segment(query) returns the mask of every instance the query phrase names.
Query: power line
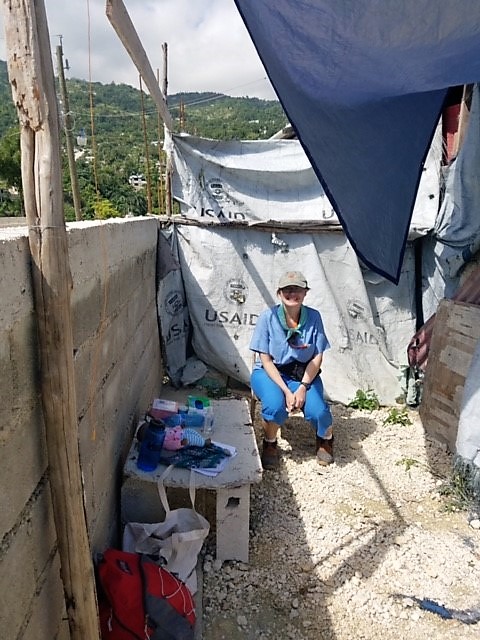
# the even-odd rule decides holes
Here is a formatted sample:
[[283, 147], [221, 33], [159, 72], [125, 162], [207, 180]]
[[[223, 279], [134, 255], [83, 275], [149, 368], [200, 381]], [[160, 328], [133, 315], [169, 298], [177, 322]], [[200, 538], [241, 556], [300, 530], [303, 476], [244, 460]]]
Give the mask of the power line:
[[[241, 97], [231, 96], [224, 93], [215, 93], [216, 94], [203, 98], [183, 103], [185, 107], [194, 106], [226, 98], [241, 99]], [[138, 117], [141, 112], [129, 112], [113, 114], [103, 113], [98, 113], [98, 106], [96, 116], [98, 118], [119, 118]], [[266, 78], [262, 78], [257, 80], [230, 88], [226, 91], [232, 91], [242, 87], [254, 84]], [[156, 113], [156, 109], [145, 110], [145, 115], [153, 115]], [[182, 95], [190, 93], [202, 93], [202, 92], [180, 91], [174, 95]], [[77, 110], [77, 115], [81, 116], [83, 114], [87, 113], [89, 111]], [[212, 92], [203, 92], [204, 93], [214, 93]]]

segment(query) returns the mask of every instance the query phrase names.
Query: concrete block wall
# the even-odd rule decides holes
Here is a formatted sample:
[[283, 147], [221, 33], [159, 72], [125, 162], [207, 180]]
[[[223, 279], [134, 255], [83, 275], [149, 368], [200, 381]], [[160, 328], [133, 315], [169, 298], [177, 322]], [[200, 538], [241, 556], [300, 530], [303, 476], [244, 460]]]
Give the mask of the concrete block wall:
[[[118, 543], [121, 470], [137, 421], [160, 390], [163, 373], [161, 362], [156, 307], [155, 281], [158, 221], [152, 217], [99, 222], [81, 222], [68, 225], [69, 253], [73, 284], [72, 311], [79, 445], [84, 484], [88, 530], [93, 554]], [[69, 632], [65, 614], [56, 536], [50, 493], [43, 417], [38, 382], [38, 357], [27, 232], [24, 227], [0, 231], [0, 456], [0, 483], [2, 494], [0, 517], [0, 617], [3, 639], [68, 640]]]

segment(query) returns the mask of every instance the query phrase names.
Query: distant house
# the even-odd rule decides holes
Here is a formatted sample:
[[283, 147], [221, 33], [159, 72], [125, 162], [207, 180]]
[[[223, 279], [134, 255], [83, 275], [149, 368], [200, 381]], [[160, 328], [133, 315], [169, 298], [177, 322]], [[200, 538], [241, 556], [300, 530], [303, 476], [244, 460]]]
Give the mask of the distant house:
[[144, 175], [142, 174], [133, 174], [129, 176], [128, 181], [131, 186], [137, 189], [142, 188], [146, 186], [147, 182]]

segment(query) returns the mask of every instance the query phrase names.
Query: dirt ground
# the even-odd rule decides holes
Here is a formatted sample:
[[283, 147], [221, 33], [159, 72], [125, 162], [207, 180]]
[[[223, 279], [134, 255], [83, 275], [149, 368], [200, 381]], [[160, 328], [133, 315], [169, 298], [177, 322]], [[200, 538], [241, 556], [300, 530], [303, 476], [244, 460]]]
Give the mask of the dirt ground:
[[[208, 540], [203, 561], [202, 637], [206, 640], [296, 639], [301, 640], [359, 640], [420, 638], [461, 640], [480, 637], [480, 624], [466, 624], [458, 619], [463, 613], [480, 608], [480, 533], [467, 511], [454, 510], [452, 498], [442, 494], [451, 481], [452, 457], [446, 450], [426, 436], [416, 410], [408, 410], [409, 424], [385, 424], [390, 410], [383, 408], [372, 412], [333, 405], [335, 436], [335, 464], [325, 469], [317, 465], [314, 455], [314, 435], [303, 419], [290, 418], [280, 438], [282, 461], [280, 471], [265, 472], [261, 483], [252, 487], [250, 564], [215, 561], [213, 539]], [[422, 608], [424, 598], [445, 605], [454, 616], [447, 620]], [[258, 440], [262, 439], [258, 414], [254, 422]]]

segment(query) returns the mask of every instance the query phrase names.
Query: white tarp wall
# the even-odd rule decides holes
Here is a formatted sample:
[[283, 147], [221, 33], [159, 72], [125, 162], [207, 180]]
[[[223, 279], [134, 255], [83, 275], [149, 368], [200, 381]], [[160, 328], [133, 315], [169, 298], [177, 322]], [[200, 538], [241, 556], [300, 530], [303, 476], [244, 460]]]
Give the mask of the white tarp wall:
[[176, 233], [165, 231], [159, 235], [159, 245], [157, 255], [157, 305], [162, 337], [162, 348], [165, 368], [175, 386], [180, 384], [181, 374], [186, 362], [186, 355], [190, 328], [190, 324], [183, 283], [180, 264], [178, 260], [177, 237]]
[[[414, 262], [412, 245], [407, 245], [401, 279], [397, 286], [361, 267], [298, 141], [224, 142], [179, 136], [166, 142], [174, 164], [174, 196], [181, 204], [183, 222], [175, 223], [178, 251], [190, 320], [193, 328], [192, 341], [196, 355], [207, 364], [247, 384], [251, 366], [249, 343], [258, 315], [268, 306], [275, 304], [278, 277], [284, 270], [299, 269], [305, 273], [311, 287], [305, 303], [320, 309], [332, 348], [325, 356], [322, 378], [330, 400], [346, 403], [354, 397], [357, 389], [373, 388], [383, 404], [392, 404], [402, 391], [403, 371], [407, 366], [406, 347], [415, 330], [414, 307]], [[424, 178], [417, 201], [413, 235], [424, 233], [434, 224], [439, 198], [439, 155], [437, 147], [424, 171]], [[176, 350], [176, 367], [180, 363]]]
[[479, 386], [480, 374], [480, 343], [478, 343], [474, 353], [472, 359], [465, 383], [461, 405], [456, 444], [456, 465], [461, 469], [462, 467], [468, 470], [472, 487], [479, 498], [480, 494], [480, 434], [478, 417], [480, 413], [480, 390]]
[[[222, 141], [194, 137], [185, 134], [170, 136], [166, 130], [165, 148], [173, 162], [173, 195], [180, 204], [182, 216], [188, 219], [224, 224], [230, 221], [242, 221], [252, 225], [257, 222], [274, 221], [282, 223], [307, 223], [317, 225], [341, 225], [298, 140]], [[441, 129], [440, 125], [425, 163], [410, 227], [410, 237], [423, 234], [433, 228], [439, 207], [440, 167], [442, 144]]]

